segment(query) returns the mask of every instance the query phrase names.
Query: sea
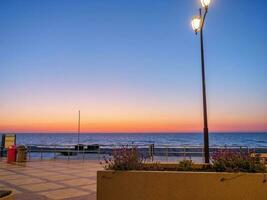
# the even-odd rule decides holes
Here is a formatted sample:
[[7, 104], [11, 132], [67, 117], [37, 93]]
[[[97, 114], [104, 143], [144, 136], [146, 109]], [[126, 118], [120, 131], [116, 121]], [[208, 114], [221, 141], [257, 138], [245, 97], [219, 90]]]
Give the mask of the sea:
[[[90, 133], [91, 134], [82, 133], [79, 140], [81, 144], [92, 144], [107, 145], [146, 144], [164, 145], [175, 146], [198, 146], [203, 145], [203, 133], [94, 133], [96, 134]], [[209, 137], [210, 141], [210, 146], [239, 146], [252, 148], [259, 147], [267, 147], [267, 132], [253, 132], [239, 133], [241, 132], [223, 133], [218, 132], [214, 133], [210, 133]], [[17, 139], [17, 144], [30, 145], [72, 145], [77, 144], [78, 138], [76, 133], [71, 134], [69, 133], [62, 133], [58, 134], [48, 133], [16, 133]]]

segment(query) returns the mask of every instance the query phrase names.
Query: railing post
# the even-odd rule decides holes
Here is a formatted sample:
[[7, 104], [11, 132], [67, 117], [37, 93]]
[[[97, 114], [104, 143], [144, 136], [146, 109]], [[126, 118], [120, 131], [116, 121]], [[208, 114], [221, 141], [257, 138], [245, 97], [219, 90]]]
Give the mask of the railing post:
[[54, 148], [54, 161], [56, 158], [56, 145]]
[[166, 161], [168, 161], [168, 145], [166, 148]]
[[43, 151], [42, 153], [43, 148], [41, 146], [41, 160], [43, 160]]
[[71, 147], [67, 148], [68, 154], [68, 160], [69, 162], [70, 154], [70, 148]]
[[202, 160], [205, 164], [205, 162], [204, 153], [205, 155], [204, 150], [204, 145], [202, 148]]
[[132, 140], [132, 152], [133, 154], [134, 143]]
[[31, 158], [31, 146], [28, 146], [30, 147], [26, 149], [29, 149], [28, 154], [28, 158], [30, 162]]
[[100, 152], [101, 154], [100, 150], [100, 146], [99, 144], [98, 153], [98, 159], [100, 162], [101, 157], [100, 159]]
[[149, 152], [148, 151], [148, 156], [149, 156], [152, 162], [153, 162], [154, 158], [153, 160], [154, 154], [154, 144], [150, 144], [148, 148]]
[[83, 162], [85, 158], [85, 148], [83, 146]]
[[184, 149], [183, 153], [184, 161], [186, 158], [186, 147], [184, 145], [183, 151]]

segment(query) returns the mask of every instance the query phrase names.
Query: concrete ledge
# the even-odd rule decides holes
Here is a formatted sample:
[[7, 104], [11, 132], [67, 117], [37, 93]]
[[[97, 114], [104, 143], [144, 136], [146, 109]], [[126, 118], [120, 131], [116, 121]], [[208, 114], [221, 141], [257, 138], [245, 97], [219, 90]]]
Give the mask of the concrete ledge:
[[13, 192], [10, 192], [12, 193], [7, 196], [0, 198], [0, 200], [14, 200], [14, 196]]
[[176, 200], [267, 200], [267, 174], [254, 173], [256, 174], [248, 173], [226, 173], [204, 172], [189, 172], [145, 171], [97, 171], [97, 200]]

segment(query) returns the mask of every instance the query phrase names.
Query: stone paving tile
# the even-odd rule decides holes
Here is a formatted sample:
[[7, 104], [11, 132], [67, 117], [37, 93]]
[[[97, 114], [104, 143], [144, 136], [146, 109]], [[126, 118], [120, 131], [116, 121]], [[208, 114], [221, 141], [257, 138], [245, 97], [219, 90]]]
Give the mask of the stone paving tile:
[[55, 176], [48, 176], [44, 178], [47, 179], [50, 181], [60, 181], [61, 180], [72, 179], [76, 177], [69, 175], [59, 175]]
[[0, 170], [0, 177], [5, 176], [11, 175], [15, 175], [15, 173], [14, 172], [6, 171], [2, 170], [1, 172]]
[[0, 190], [12, 190], [14, 194], [19, 194], [22, 192], [20, 191], [19, 191], [13, 188], [6, 185], [0, 184]]
[[59, 174], [53, 173], [47, 173], [43, 172], [45, 173], [41, 172], [36, 172], [32, 173], [28, 173], [26, 175], [26, 173], [22, 175], [25, 175], [31, 177], [42, 178], [40, 177], [54, 176]]
[[102, 169], [98, 161], [64, 161], [60, 160], [44, 161], [32, 161], [18, 165], [14, 164], [8, 164], [0, 158], [0, 188], [8, 188], [12, 190], [16, 193], [15, 198], [17, 200], [50, 200], [55, 199], [78, 200], [96, 200], [96, 170]]
[[15, 171], [23, 169], [23, 167], [19, 166], [18, 167], [12, 166], [6, 166], [6, 168], [10, 171]]
[[22, 173], [27, 174], [40, 173], [40, 170], [33, 169], [29, 168], [30, 169], [25, 169], [19, 171]]
[[49, 190], [60, 189], [65, 187], [63, 186], [58, 184], [52, 183], [48, 182], [50, 183], [46, 183], [32, 184], [19, 186], [22, 188], [26, 190], [37, 192]]
[[89, 179], [83, 178], [75, 178], [77, 179], [68, 180], [61, 182], [63, 183], [70, 186], [79, 186], [89, 184], [95, 183], [95, 181]]
[[96, 176], [95, 173], [93, 173], [89, 172], [91, 173], [86, 173], [77, 175], [78, 177], [87, 178], [94, 178]]
[[80, 170], [74, 169], [69, 168], [61, 172], [66, 173], [70, 173], [75, 175], [80, 174], [86, 172], [85, 170], [79, 169]]
[[28, 176], [20, 175], [18, 175], [14, 173], [15, 174], [9, 175], [10, 174], [4, 175], [2, 175], [0, 179], [1, 180], [5, 181], [9, 180], [18, 179], [23, 179], [28, 178]]
[[13, 185], [18, 186], [27, 184], [40, 183], [45, 181], [36, 178], [32, 178], [28, 177], [24, 179], [17, 179], [5, 180], [5, 182], [6, 182]]
[[28, 192], [26, 192], [22, 194], [16, 194], [14, 200], [51, 200], [46, 197], [45, 196], [34, 193]]
[[[70, 174], [76, 177], [85, 178], [95, 177], [95, 173], [91, 172], [84, 172], [82, 173], [72, 173]], [[69, 173], [65, 173], [65, 174], [70, 175]]]
[[95, 195], [94, 193], [89, 195], [76, 197], [69, 198], [65, 198], [65, 200], [96, 200], [96, 193]]
[[89, 192], [85, 192], [81, 190], [69, 188], [70, 189], [63, 189], [51, 191], [40, 193], [41, 194], [51, 199], [57, 200], [69, 198], [83, 196], [91, 194]]
[[88, 185], [82, 186], [79, 188], [89, 191], [96, 191], [96, 184], [92, 184]]

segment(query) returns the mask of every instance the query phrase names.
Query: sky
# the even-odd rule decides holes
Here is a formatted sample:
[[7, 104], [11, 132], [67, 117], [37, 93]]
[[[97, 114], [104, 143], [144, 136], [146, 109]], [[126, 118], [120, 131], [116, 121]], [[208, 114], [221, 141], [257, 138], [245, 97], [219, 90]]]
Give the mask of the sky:
[[[190, 23], [192, 17], [198, 14], [199, 0], [137, 0], [133, 1], [117, 0], [24, 0], [0, 0], [0, 132], [73, 132], [77, 130], [77, 122], [78, 110], [81, 110], [81, 132], [191, 132], [202, 131], [203, 123], [200, 53], [200, 39], [193, 32]], [[267, 131], [267, 41], [266, 14], [267, 0], [213, 0], [208, 12], [204, 35], [209, 128], [211, 131]]]

